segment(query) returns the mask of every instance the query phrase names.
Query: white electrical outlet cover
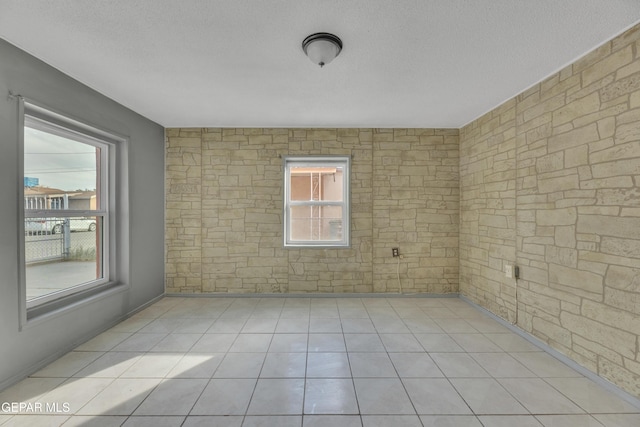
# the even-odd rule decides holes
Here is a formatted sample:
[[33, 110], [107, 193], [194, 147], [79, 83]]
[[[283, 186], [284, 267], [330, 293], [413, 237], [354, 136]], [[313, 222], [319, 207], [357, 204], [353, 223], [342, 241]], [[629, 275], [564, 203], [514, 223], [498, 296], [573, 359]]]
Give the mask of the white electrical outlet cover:
[[506, 265], [505, 268], [505, 276], [508, 278], [513, 278], [513, 266], [510, 265]]

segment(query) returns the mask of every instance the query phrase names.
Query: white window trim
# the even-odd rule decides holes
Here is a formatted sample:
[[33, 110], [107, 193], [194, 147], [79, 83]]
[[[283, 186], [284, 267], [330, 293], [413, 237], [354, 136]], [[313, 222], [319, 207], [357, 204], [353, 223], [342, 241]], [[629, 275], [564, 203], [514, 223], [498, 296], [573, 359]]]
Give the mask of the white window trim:
[[[292, 248], [350, 248], [350, 156], [317, 156], [309, 155], [307, 156], [287, 156], [283, 158], [284, 182], [284, 246]], [[290, 198], [291, 167], [314, 167], [335, 166], [344, 167], [343, 188], [343, 199], [341, 202], [335, 201], [291, 201]], [[342, 240], [338, 241], [328, 241], [324, 240], [312, 241], [292, 241], [290, 238], [290, 230], [291, 226], [290, 209], [293, 206], [342, 206], [343, 216]]]
[[[117, 181], [117, 173], [124, 165], [119, 165], [126, 156], [122, 151], [128, 143], [127, 139], [110, 132], [104, 131], [19, 97], [19, 114], [20, 122], [18, 139], [19, 147], [18, 171], [20, 179], [18, 184], [19, 208], [18, 220], [19, 248], [19, 288], [21, 329], [37, 318], [76, 306], [83, 301], [91, 301], [100, 293], [121, 284], [118, 280], [119, 275], [116, 266], [118, 241], [116, 240], [117, 202], [120, 198], [115, 191], [121, 186]], [[36, 210], [26, 212], [24, 208], [24, 130], [26, 126], [52, 133], [93, 146], [99, 147], [104, 150], [101, 156], [101, 197], [99, 210]], [[102, 278], [72, 287], [59, 292], [27, 301], [26, 296], [24, 218], [43, 216], [48, 215], [59, 217], [103, 216], [102, 227]]]

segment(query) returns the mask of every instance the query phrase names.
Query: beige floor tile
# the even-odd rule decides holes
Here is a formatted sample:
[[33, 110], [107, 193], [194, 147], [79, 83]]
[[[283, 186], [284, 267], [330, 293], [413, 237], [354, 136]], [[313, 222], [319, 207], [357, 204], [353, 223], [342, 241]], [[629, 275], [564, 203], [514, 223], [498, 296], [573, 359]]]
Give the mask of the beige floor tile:
[[309, 325], [309, 318], [295, 318], [281, 317], [278, 322], [275, 332], [278, 333], [308, 333]]
[[[425, 427], [483, 427], [477, 417], [472, 415], [423, 415], [419, 417]], [[521, 427], [519, 426], [513, 425], [512, 427]]]
[[259, 374], [265, 359], [266, 353], [227, 353], [214, 374], [214, 378], [257, 378]]
[[380, 337], [387, 352], [424, 352], [424, 349], [414, 336], [411, 334], [386, 334], [382, 333]]
[[485, 414], [528, 414], [530, 413], [500, 385], [496, 380], [487, 378], [453, 378], [451, 382], [455, 388], [476, 415]]
[[351, 378], [351, 371], [347, 353], [309, 353], [307, 356], [307, 378]]
[[186, 419], [182, 427], [242, 427], [243, 417], [241, 416], [190, 416], [186, 418]]
[[214, 321], [211, 326], [207, 329], [206, 333], [217, 334], [236, 334], [240, 332], [246, 323], [246, 319], [232, 318], [222, 318]]
[[257, 383], [247, 411], [247, 415], [297, 415], [302, 413], [305, 383], [304, 379], [259, 379]]
[[138, 406], [152, 391], [160, 382], [160, 379], [137, 379], [116, 379], [90, 401], [75, 413], [82, 415], [131, 415]]
[[234, 415], [244, 415], [251, 399], [256, 383], [256, 379], [213, 379], [208, 384], [195, 404], [190, 415], [215, 415], [219, 416]]
[[487, 377], [491, 376], [468, 354], [464, 353], [430, 353], [430, 355], [445, 376], [452, 378]]
[[389, 416], [379, 415], [366, 415], [362, 417], [363, 427], [385, 427], [389, 426], [398, 427], [423, 427], [420, 418], [416, 415], [393, 415]]
[[581, 413], [585, 412], [548, 384], [541, 379], [537, 378], [518, 378], [516, 379], [500, 379], [498, 380], [507, 390], [512, 395], [534, 415], [541, 414], [572, 414]]
[[213, 319], [203, 318], [205, 319], [191, 319], [187, 322], [183, 322], [174, 329], [173, 333], [183, 334], [201, 334], [205, 333], [210, 329], [213, 324], [215, 320]]
[[346, 351], [344, 334], [310, 334], [308, 341], [308, 352], [344, 352]]
[[[534, 416], [528, 415], [495, 415], [491, 416], [478, 416], [484, 427], [542, 427], [542, 425]], [[581, 425], [577, 425], [574, 427], [581, 427]]]
[[63, 425], [70, 417], [66, 415], [19, 415], [11, 418], [5, 423], [1, 425], [4, 427], [57, 427]]
[[51, 402], [61, 404], [68, 404], [70, 410], [69, 414], [74, 414], [98, 394], [106, 388], [114, 380], [109, 378], [73, 378], [66, 381], [45, 395], [41, 398], [43, 402]]
[[328, 318], [310, 317], [309, 333], [342, 333], [342, 327], [340, 319], [337, 317], [332, 318]]
[[386, 350], [378, 334], [372, 333], [374, 334], [350, 333], [345, 333], [344, 336], [347, 351], [352, 352], [385, 352]]
[[390, 333], [395, 334], [407, 334], [411, 332], [404, 322], [399, 318], [375, 317], [371, 317], [372, 321], [377, 332], [380, 334]]
[[112, 378], [116, 378], [123, 374], [128, 369], [142, 357], [143, 353], [131, 352], [118, 352], [112, 351], [104, 354], [83, 369], [77, 372], [74, 376], [79, 378], [86, 377]]
[[305, 387], [304, 410], [304, 414], [358, 414], [359, 412], [352, 379], [307, 379]]
[[165, 298], [40, 370], [33, 376], [0, 393], [0, 401], [68, 403], [72, 412], [46, 415], [0, 413], [0, 426], [11, 425], [127, 426], [300, 427], [418, 427], [621, 427], [640, 426], [640, 407], [636, 407], [588, 379], [461, 299], [455, 298], [252, 298]]
[[362, 427], [361, 417], [357, 415], [305, 415], [303, 425], [303, 427]]
[[633, 406], [614, 394], [606, 390], [592, 381], [586, 378], [549, 378], [544, 380], [587, 412], [594, 413], [640, 413], [640, 409]]
[[99, 335], [79, 346], [75, 348], [75, 351], [109, 351], [133, 334], [130, 332], [117, 332], [110, 330]]
[[175, 329], [185, 323], [185, 319], [163, 318], [159, 318], [152, 321], [139, 330], [138, 333], [151, 334], [168, 334], [172, 333]]
[[507, 353], [470, 353], [470, 356], [494, 378], [507, 378], [530, 377], [536, 377], [536, 375]]
[[594, 417], [599, 421], [606, 427], [621, 427], [640, 426], [640, 414], [595, 414]]
[[57, 377], [61, 378], [70, 377], [91, 363], [104, 354], [103, 352], [87, 352], [73, 351], [66, 354], [39, 371], [32, 375], [32, 377]]
[[415, 415], [415, 410], [402, 384], [399, 379], [385, 378], [355, 378], [354, 380], [358, 402], [361, 414], [366, 415], [399, 415], [408, 414]]
[[172, 333], [164, 337], [164, 338], [149, 351], [152, 352], [187, 352], [202, 338], [203, 334]]
[[354, 353], [349, 353], [349, 361], [353, 378], [362, 378], [387, 377], [396, 378], [398, 375], [387, 353], [356, 352]]
[[297, 415], [293, 416], [287, 416], [273, 415], [271, 416], [246, 416], [242, 425], [242, 427], [289, 427], [300, 427], [302, 424], [302, 416]]
[[539, 415], [535, 418], [545, 427], [603, 427], [599, 421], [590, 415]]
[[340, 307], [339, 305], [339, 310], [340, 318], [344, 320], [347, 319], [369, 319], [369, 315], [364, 306], [350, 306]]
[[416, 410], [419, 415], [452, 415], [456, 414], [460, 415], [472, 413], [468, 406], [449, 382], [445, 379], [426, 379], [404, 378], [402, 381]]
[[512, 332], [508, 332], [506, 333], [485, 333], [485, 336], [500, 347], [503, 351], [510, 352], [538, 352], [542, 351], [540, 348], [518, 335]]
[[135, 411], [133, 415], [154, 415], [167, 416], [188, 415], [195, 402], [199, 397], [204, 388], [208, 384], [208, 380], [202, 379], [165, 379], [149, 394]]
[[265, 360], [260, 373], [260, 378], [304, 378], [306, 373], [307, 355], [304, 353], [268, 353]]
[[222, 361], [226, 353], [186, 353], [167, 375], [167, 378], [211, 378]]
[[42, 397], [63, 383], [68, 380], [65, 378], [27, 378], [8, 388], [0, 393], [0, 403], [25, 402], [23, 403], [42, 401]]
[[243, 352], [266, 353], [269, 348], [273, 334], [250, 334], [240, 333], [228, 351], [231, 352]]
[[68, 419], [63, 425], [63, 427], [120, 427], [127, 420], [127, 416], [83, 416], [77, 415]]
[[244, 334], [259, 333], [274, 333], [277, 325], [278, 319], [277, 317], [268, 318], [250, 317], [246, 322], [240, 332]]
[[329, 307], [331, 306], [320, 307], [316, 307], [312, 306], [310, 310], [310, 319], [317, 318], [330, 318], [339, 319], [339, 312], [337, 306]]
[[513, 352], [511, 355], [535, 374], [541, 377], [547, 378], [556, 377], [583, 377], [579, 373], [545, 352], [527, 352], [523, 353], [517, 352]]
[[152, 348], [169, 334], [163, 333], [143, 333], [139, 332], [132, 335], [113, 348], [114, 351], [125, 352], [143, 352], [148, 351]]
[[307, 352], [308, 334], [296, 334], [292, 333], [290, 334], [274, 334], [269, 348], [269, 352], [287, 353], [290, 352]]
[[237, 334], [217, 333], [206, 333], [194, 344], [190, 351], [194, 353], [214, 353], [227, 352], [237, 337]]
[[427, 353], [390, 353], [389, 355], [400, 377], [413, 378], [443, 377], [444, 375]]
[[372, 321], [367, 317], [365, 318], [342, 318], [341, 320], [343, 332], [346, 334], [361, 333], [376, 333], [376, 330], [374, 326]]
[[463, 319], [455, 318], [440, 318], [436, 317], [434, 319], [437, 324], [448, 334], [469, 334], [478, 333], [479, 331], [474, 328], [469, 321]]
[[416, 338], [427, 352], [444, 352], [448, 353], [453, 352], [465, 352], [448, 334], [425, 334], [419, 333], [414, 334]]
[[438, 325], [434, 320], [425, 315], [424, 317], [418, 317], [404, 318], [403, 321], [408, 328], [412, 333], [445, 333]]
[[178, 353], [148, 353], [141, 356], [134, 364], [121, 374], [120, 378], [164, 378], [177, 364], [182, 358], [184, 354]]
[[498, 353], [503, 351], [502, 349], [482, 334], [450, 334], [451, 338], [467, 352], [476, 352], [478, 353], [483, 352], [487, 353], [488, 352]]
[[127, 420], [122, 427], [180, 427], [183, 423], [185, 417], [177, 416], [130, 416]]

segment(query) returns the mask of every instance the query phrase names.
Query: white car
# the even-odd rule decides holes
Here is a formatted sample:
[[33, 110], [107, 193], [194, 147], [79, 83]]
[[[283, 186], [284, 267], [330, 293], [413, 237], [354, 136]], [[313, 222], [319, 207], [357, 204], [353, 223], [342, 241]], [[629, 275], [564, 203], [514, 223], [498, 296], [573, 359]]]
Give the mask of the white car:
[[24, 229], [26, 233], [30, 235], [43, 234], [48, 234], [49, 228], [46, 220], [41, 218], [27, 218], [24, 222]]
[[[70, 218], [70, 231], [96, 231], [96, 222], [95, 218]], [[65, 223], [65, 219], [57, 219], [54, 225], [51, 229], [51, 234], [57, 234], [62, 232]]]

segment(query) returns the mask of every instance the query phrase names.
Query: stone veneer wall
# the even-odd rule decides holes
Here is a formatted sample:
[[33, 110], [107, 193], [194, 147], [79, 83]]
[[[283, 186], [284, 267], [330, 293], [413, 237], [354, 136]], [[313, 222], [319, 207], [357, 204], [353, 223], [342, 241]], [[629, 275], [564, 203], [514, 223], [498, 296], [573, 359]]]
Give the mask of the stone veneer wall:
[[[461, 199], [460, 292], [542, 340], [551, 346], [634, 395], [640, 395], [640, 27], [636, 26], [461, 130]], [[502, 273], [505, 263], [518, 263], [521, 274], [517, 286]]]
[[[211, 293], [398, 292], [398, 270], [403, 291], [441, 293], [458, 292], [459, 139], [457, 130], [411, 129], [201, 129], [166, 129], [166, 293]], [[283, 249], [282, 155], [322, 155], [351, 155], [351, 249]], [[391, 247], [399, 247], [403, 257], [399, 264], [391, 256]]]
[[504, 276], [504, 266], [515, 262], [516, 222], [516, 102], [511, 100], [462, 129], [461, 133], [460, 160], [461, 204], [460, 241], [460, 282], [466, 286], [460, 291], [476, 302], [510, 322], [515, 322], [515, 283]]

